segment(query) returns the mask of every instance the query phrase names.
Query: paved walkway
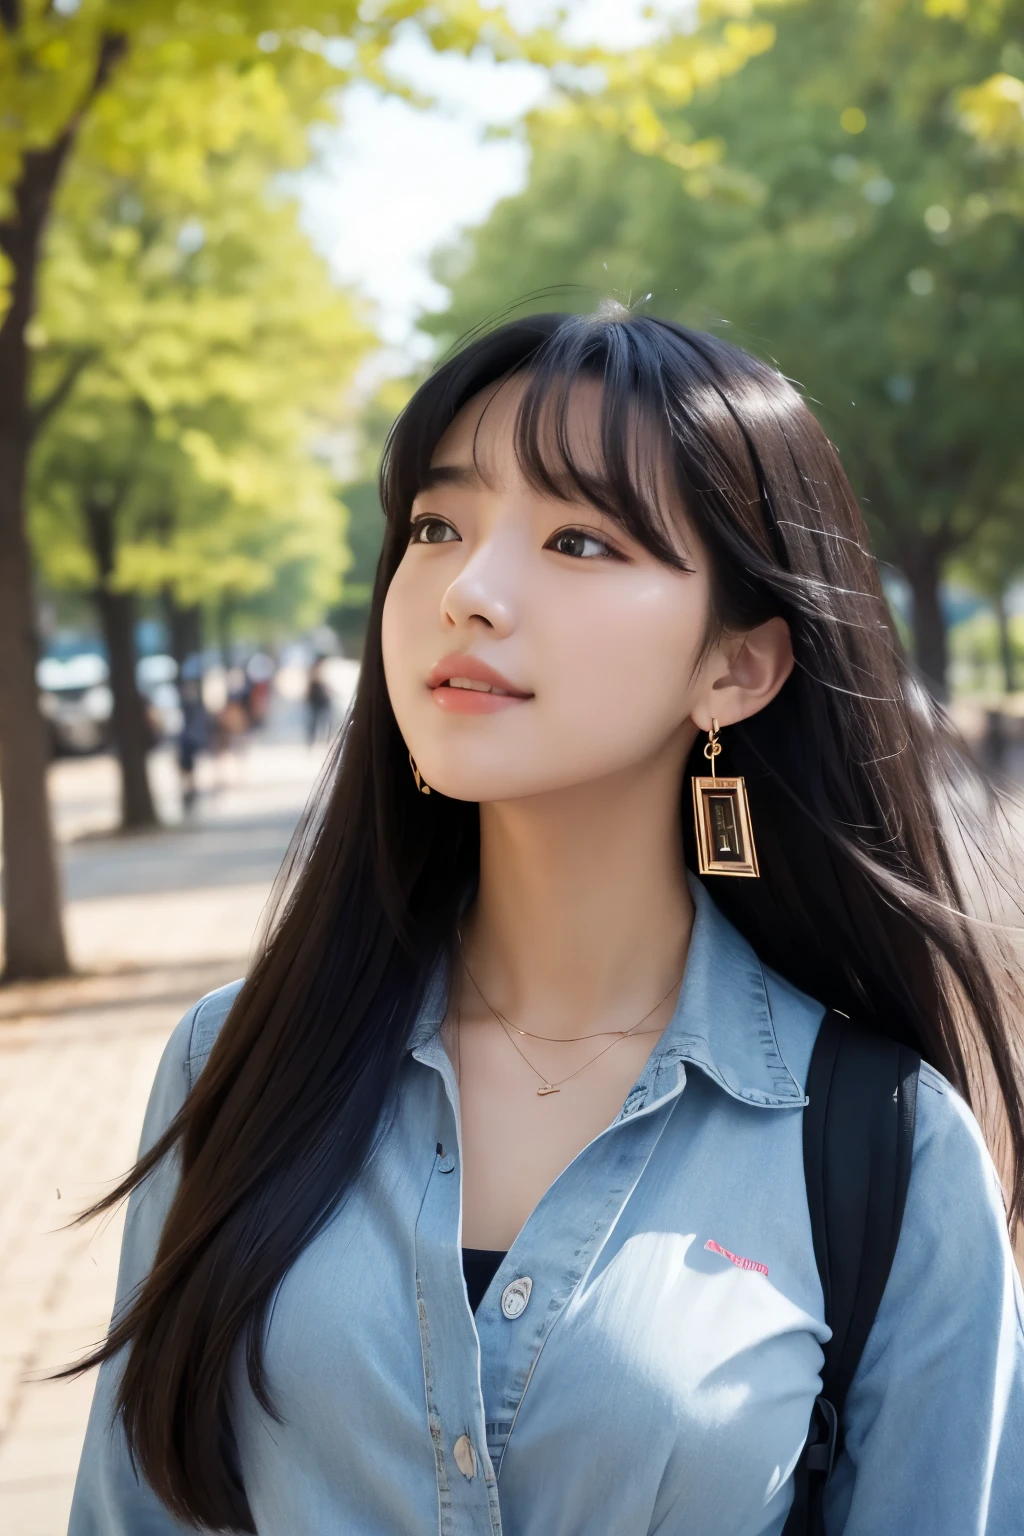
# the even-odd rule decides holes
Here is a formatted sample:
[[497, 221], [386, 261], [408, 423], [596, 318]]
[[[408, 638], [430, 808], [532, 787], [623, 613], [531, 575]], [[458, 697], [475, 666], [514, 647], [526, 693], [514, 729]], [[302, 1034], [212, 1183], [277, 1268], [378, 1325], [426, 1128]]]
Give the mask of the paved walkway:
[[197, 996], [241, 974], [274, 877], [324, 753], [296, 744], [256, 745], [221, 768], [218, 790], [212, 764], [206, 764], [207, 788], [193, 823], [181, 824], [172, 761], [157, 754], [153, 773], [168, 830], [126, 839], [107, 836], [116, 802], [115, 766], [106, 758], [61, 762], [51, 773], [68, 898], [68, 934], [81, 977], [0, 991], [0, 1266], [0, 1531], [5, 1536], [62, 1536], [66, 1528], [73, 1484], [93, 1388], [92, 1375], [70, 1383], [46, 1382], [44, 1373], [73, 1360], [104, 1335], [112, 1306], [123, 1214], [83, 1228], [67, 1228], [68, 1219], [103, 1192], [134, 1160], [145, 1105], [161, 1050], [174, 1024]]

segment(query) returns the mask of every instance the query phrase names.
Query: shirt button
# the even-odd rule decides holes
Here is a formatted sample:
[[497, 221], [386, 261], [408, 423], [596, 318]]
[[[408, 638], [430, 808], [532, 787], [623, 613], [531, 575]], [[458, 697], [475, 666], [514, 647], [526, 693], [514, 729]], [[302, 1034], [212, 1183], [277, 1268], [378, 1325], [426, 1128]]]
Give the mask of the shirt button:
[[454, 1154], [446, 1149], [439, 1141], [436, 1146], [436, 1153], [438, 1160], [437, 1166], [439, 1172], [447, 1174], [455, 1170], [456, 1160]]
[[476, 1470], [476, 1457], [472, 1443], [468, 1435], [462, 1435], [455, 1443], [453, 1450], [455, 1461], [460, 1471], [468, 1479], [474, 1478]]
[[525, 1276], [517, 1279], [508, 1284], [502, 1292], [500, 1305], [504, 1316], [511, 1320], [515, 1320], [524, 1312], [529, 1301], [532, 1289], [532, 1278]]

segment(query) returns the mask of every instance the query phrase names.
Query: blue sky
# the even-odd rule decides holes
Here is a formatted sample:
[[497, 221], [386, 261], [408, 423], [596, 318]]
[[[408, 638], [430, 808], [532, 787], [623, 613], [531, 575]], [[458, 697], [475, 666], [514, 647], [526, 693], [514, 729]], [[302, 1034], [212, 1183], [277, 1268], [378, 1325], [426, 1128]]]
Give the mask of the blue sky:
[[[521, 189], [528, 171], [528, 152], [520, 137], [486, 138], [488, 128], [513, 125], [544, 96], [543, 72], [530, 66], [435, 55], [407, 34], [391, 50], [391, 67], [404, 79], [436, 99], [436, 105], [424, 111], [359, 84], [344, 94], [341, 125], [323, 136], [318, 165], [302, 178], [306, 224], [339, 280], [360, 290], [374, 305], [382, 336], [393, 350], [396, 365], [429, 355], [429, 341], [414, 330], [417, 314], [444, 303], [444, 291], [429, 276], [430, 252], [457, 236], [460, 229], [482, 221], [499, 199]], [[625, 48], [656, 37], [659, 23], [645, 16], [650, 0], [567, 0], [568, 30], [574, 39]], [[507, 8], [520, 25], [534, 24], [552, 13], [548, 0], [508, 0]], [[660, 14], [677, 17], [692, 11], [690, 0], [658, 6]]]

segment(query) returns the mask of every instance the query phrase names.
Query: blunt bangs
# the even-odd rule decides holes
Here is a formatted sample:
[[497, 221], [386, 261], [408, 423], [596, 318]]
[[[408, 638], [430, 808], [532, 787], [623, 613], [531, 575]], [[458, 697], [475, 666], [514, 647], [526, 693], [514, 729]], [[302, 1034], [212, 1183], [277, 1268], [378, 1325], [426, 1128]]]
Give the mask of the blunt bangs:
[[[678, 483], [660, 358], [644, 347], [621, 324], [599, 318], [584, 326], [567, 327], [541, 348], [537, 356], [514, 376], [527, 376], [515, 419], [514, 452], [526, 482], [540, 494], [597, 507], [664, 564], [683, 570], [688, 565], [678, 548], [678, 511], [685, 503], [684, 487]], [[597, 442], [586, 439], [579, 429], [578, 395], [586, 384], [600, 389]], [[476, 429], [478, 437], [486, 422], [486, 409]]]
[[[482, 338], [438, 369], [417, 392], [393, 428], [381, 467], [381, 500], [390, 522], [407, 524], [415, 495], [422, 489], [436, 445], [461, 409], [482, 390], [496, 389], [477, 424], [473, 462], [483, 475], [478, 450], [492, 402], [508, 385], [525, 380], [516, 410], [513, 448], [525, 481], [540, 494], [597, 507], [664, 564], [684, 570], [688, 563], [678, 548], [679, 515], [685, 513], [700, 537], [724, 502], [733, 517], [738, 503], [754, 513], [746, 533], [767, 553], [770, 542], [762, 513], [762, 479], [750, 453], [750, 443], [726, 391], [736, 368], [719, 367], [714, 337], [699, 337], [669, 323], [615, 308], [591, 316], [539, 315]], [[601, 388], [597, 442], [582, 437], [575, 405], [582, 385]], [[799, 411], [804, 405], [778, 374], [751, 359], [750, 395], [765, 395], [763, 374], [789, 392]]]

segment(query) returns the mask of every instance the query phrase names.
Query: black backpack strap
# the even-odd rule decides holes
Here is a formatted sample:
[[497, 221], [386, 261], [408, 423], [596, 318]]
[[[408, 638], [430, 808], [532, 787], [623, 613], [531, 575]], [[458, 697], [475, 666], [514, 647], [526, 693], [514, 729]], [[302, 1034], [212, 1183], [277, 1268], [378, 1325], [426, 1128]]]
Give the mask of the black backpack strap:
[[813, 1408], [807, 1443], [794, 1474], [794, 1503], [783, 1536], [823, 1536], [822, 1495], [842, 1443], [842, 1418], [846, 1397], [882, 1298], [898, 1243], [911, 1170], [920, 1056], [897, 1042], [856, 1029], [845, 1016], [832, 1011], [822, 1021], [809, 1068], [803, 1129], [805, 1175], [815, 1254], [823, 1292], [825, 1316], [834, 1336], [823, 1348], [822, 1391]]

